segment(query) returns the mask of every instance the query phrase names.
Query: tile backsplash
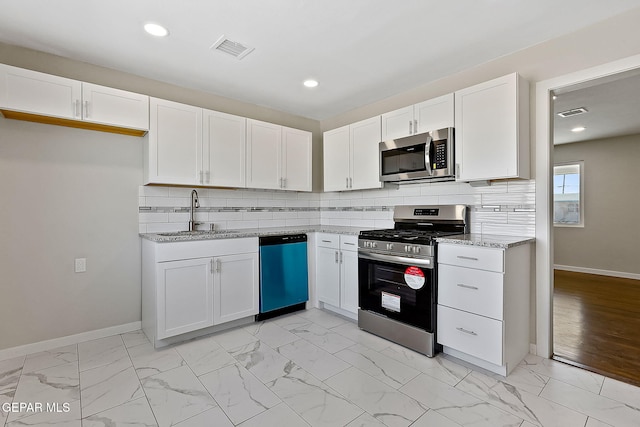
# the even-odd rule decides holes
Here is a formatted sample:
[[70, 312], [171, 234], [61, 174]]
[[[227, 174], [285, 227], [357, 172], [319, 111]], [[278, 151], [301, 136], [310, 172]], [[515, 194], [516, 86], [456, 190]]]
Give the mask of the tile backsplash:
[[[238, 189], [197, 189], [200, 203], [194, 219], [205, 224], [199, 227], [208, 229], [211, 222], [217, 229], [236, 229], [315, 225], [343, 225], [367, 228], [387, 228], [393, 226], [393, 210], [396, 205], [413, 204], [465, 204], [471, 207], [471, 232], [478, 233], [535, 237], [535, 180], [514, 180], [497, 182], [485, 187], [473, 187], [466, 183], [456, 182], [397, 185], [388, 186], [382, 189], [324, 193], [302, 193], [282, 191]], [[151, 186], [141, 186], [139, 190], [139, 229], [141, 233], [187, 230], [191, 188]]]

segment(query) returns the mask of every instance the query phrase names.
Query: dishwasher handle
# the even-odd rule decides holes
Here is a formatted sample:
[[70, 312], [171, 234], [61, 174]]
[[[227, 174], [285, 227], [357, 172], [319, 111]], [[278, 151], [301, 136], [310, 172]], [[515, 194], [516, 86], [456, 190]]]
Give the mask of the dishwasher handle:
[[307, 242], [307, 234], [291, 234], [289, 235], [278, 235], [264, 236], [259, 238], [259, 246], [278, 245], [294, 243]]

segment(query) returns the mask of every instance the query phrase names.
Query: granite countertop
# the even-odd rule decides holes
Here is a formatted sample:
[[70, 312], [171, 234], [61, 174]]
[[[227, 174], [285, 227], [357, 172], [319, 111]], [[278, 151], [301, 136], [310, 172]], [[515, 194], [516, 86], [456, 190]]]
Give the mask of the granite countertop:
[[464, 234], [436, 238], [437, 243], [447, 243], [463, 245], [498, 248], [506, 249], [512, 247], [535, 242], [535, 238], [527, 237], [510, 236], [502, 235], [472, 234]]
[[336, 234], [357, 235], [365, 228], [361, 227], [335, 226], [319, 225], [312, 225], [308, 226], [299, 226], [260, 228], [233, 230], [217, 230], [213, 232], [205, 231], [199, 231], [194, 233], [184, 232], [141, 233], [140, 237], [151, 241], [160, 243], [167, 242], [176, 242], [206, 240], [234, 238], [255, 237], [259, 237], [272, 235], [295, 234], [314, 232], [320, 232]]

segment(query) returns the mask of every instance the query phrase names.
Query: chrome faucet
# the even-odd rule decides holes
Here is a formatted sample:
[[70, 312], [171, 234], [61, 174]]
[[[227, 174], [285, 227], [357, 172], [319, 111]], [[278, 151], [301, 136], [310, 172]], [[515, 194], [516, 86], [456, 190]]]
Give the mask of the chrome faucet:
[[200, 207], [197, 190], [193, 189], [191, 193], [190, 217], [189, 226], [189, 231], [195, 231], [197, 225], [201, 224], [199, 223], [194, 221], [194, 213], [195, 209]]

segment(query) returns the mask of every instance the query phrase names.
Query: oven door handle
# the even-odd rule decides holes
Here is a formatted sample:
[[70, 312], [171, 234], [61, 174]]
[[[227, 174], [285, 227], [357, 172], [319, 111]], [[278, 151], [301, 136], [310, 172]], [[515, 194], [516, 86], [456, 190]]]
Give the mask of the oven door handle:
[[403, 257], [380, 254], [360, 251], [358, 253], [358, 257], [364, 259], [376, 261], [384, 261], [396, 264], [406, 264], [424, 267], [430, 269], [434, 268], [433, 262], [433, 258], [421, 259], [412, 258], [408, 257]]

